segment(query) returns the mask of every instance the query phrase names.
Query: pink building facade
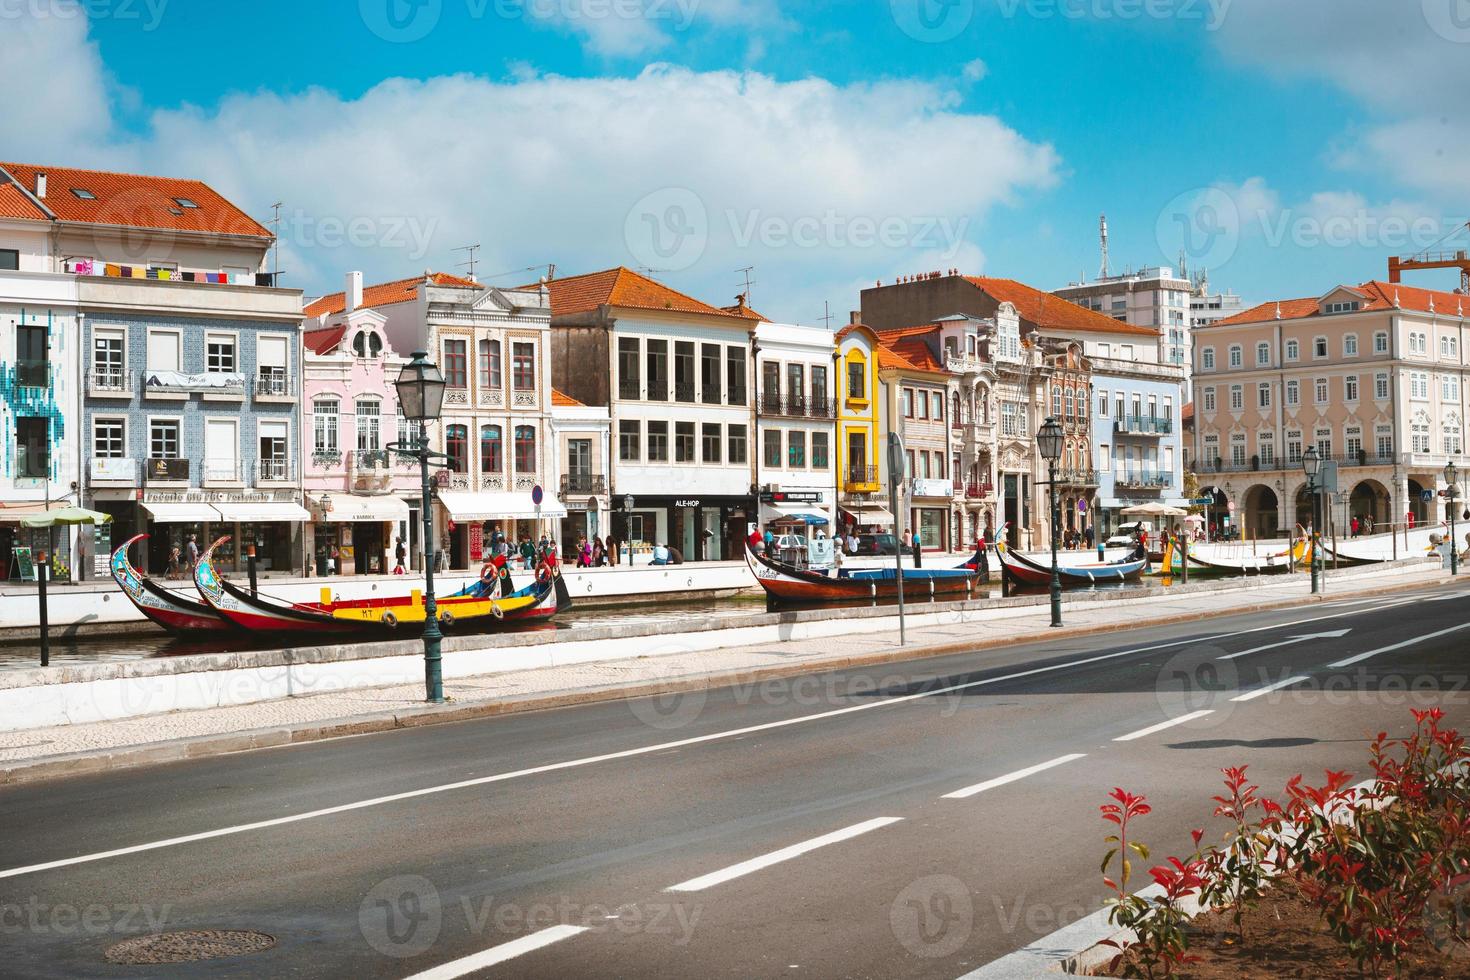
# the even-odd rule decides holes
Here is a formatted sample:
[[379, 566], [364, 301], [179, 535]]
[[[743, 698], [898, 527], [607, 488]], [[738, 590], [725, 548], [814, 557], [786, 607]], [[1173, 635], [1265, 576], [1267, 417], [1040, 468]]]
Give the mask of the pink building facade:
[[1337, 287], [1320, 297], [1269, 302], [1196, 331], [1194, 465], [1201, 489], [1214, 496], [1223, 514], [1233, 505], [1232, 527], [1257, 537], [1274, 537], [1311, 522], [1310, 497], [1301, 461], [1306, 447], [1315, 446], [1321, 456], [1338, 464], [1338, 492], [1329, 502], [1331, 525], [1339, 534], [1349, 533], [1353, 519], [1370, 519], [1376, 529], [1446, 520], [1443, 468], [1453, 458], [1464, 472], [1470, 297], [1379, 281]]
[[405, 569], [420, 568], [418, 541], [421, 534], [417, 504], [420, 493], [420, 473], [415, 459], [389, 451], [388, 445], [408, 438], [408, 427], [399, 415], [394, 381], [409, 355], [399, 353], [390, 345], [384, 329], [385, 317], [375, 310], [354, 307], [350, 302], [346, 310], [309, 319], [303, 338], [303, 491], [313, 522], [307, 527], [305, 546], [311, 574], [389, 574], [394, 570], [399, 540], [406, 550]]

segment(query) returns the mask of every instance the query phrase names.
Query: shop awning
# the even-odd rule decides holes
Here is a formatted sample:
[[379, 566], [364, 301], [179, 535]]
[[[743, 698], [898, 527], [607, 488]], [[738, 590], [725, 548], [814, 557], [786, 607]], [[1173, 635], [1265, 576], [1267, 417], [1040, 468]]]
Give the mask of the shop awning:
[[844, 513], [859, 526], [875, 526], [891, 528], [894, 524], [894, 517], [887, 509], [874, 505], [861, 507], [855, 506], [841, 508]]
[[307, 522], [311, 520], [310, 512], [294, 502], [267, 501], [265, 502], [221, 502], [214, 505], [221, 519], [227, 522], [261, 523], [276, 522]]
[[762, 504], [760, 512], [760, 519], [762, 524], [777, 522], [798, 522], [815, 526], [826, 526], [829, 522], [828, 518], [822, 514], [816, 505], [806, 504], [778, 504]]
[[217, 522], [221, 520], [219, 512], [209, 504], [176, 502], [164, 503], [152, 503], [144, 502], [141, 507], [151, 516], [155, 523], [194, 523]]
[[386, 495], [370, 496], [330, 492], [322, 495], [326, 506], [316, 503], [318, 519], [327, 522], [368, 522], [407, 521], [410, 516], [409, 506], [404, 500], [396, 496]]
[[548, 496], [544, 499], [538, 514], [529, 492], [483, 493], [448, 491], [437, 494], [438, 498], [454, 521], [479, 521], [505, 519], [560, 518], [568, 515], [565, 506], [556, 498]]

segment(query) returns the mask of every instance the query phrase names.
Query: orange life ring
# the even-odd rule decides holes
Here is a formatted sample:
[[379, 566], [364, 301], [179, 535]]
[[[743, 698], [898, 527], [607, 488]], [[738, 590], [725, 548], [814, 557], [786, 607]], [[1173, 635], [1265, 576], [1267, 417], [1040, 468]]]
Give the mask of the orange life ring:
[[492, 561], [486, 561], [482, 567], [480, 574], [480, 581], [488, 584], [494, 582], [498, 578], [498, 574], [495, 565]]
[[544, 562], [536, 568], [536, 579], [538, 583], [545, 584], [551, 580], [553, 573], [551, 567]]

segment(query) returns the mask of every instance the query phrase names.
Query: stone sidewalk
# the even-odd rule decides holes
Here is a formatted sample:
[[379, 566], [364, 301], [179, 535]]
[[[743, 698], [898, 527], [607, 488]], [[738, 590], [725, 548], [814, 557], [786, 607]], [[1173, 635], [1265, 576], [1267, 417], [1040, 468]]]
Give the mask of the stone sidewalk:
[[94, 723], [0, 733], [0, 784], [149, 764], [234, 751], [566, 705], [750, 683], [819, 670], [902, 662], [936, 654], [975, 651], [1045, 639], [1060, 639], [1134, 628], [1142, 622], [1161, 625], [1231, 614], [1371, 596], [1448, 581], [1447, 573], [1431, 567], [1405, 571], [1333, 575], [1326, 596], [1312, 597], [1305, 574], [1267, 580], [1246, 588], [1110, 600], [1072, 593], [1062, 629], [1051, 629], [1046, 603], [990, 621], [984, 612], [957, 614], [955, 623], [908, 630], [907, 645], [900, 647], [897, 632], [855, 634], [834, 645], [831, 638], [791, 641], [500, 673], [446, 682], [450, 704], [425, 705], [422, 684], [364, 689]]

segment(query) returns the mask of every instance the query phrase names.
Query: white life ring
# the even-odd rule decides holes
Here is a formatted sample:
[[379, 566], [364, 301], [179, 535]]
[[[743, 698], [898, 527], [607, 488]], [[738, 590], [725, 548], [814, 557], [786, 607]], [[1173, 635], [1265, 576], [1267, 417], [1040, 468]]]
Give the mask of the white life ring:
[[395, 614], [390, 610], [385, 610], [381, 616], [381, 623], [385, 626], [391, 629], [397, 628], [398, 620]]

